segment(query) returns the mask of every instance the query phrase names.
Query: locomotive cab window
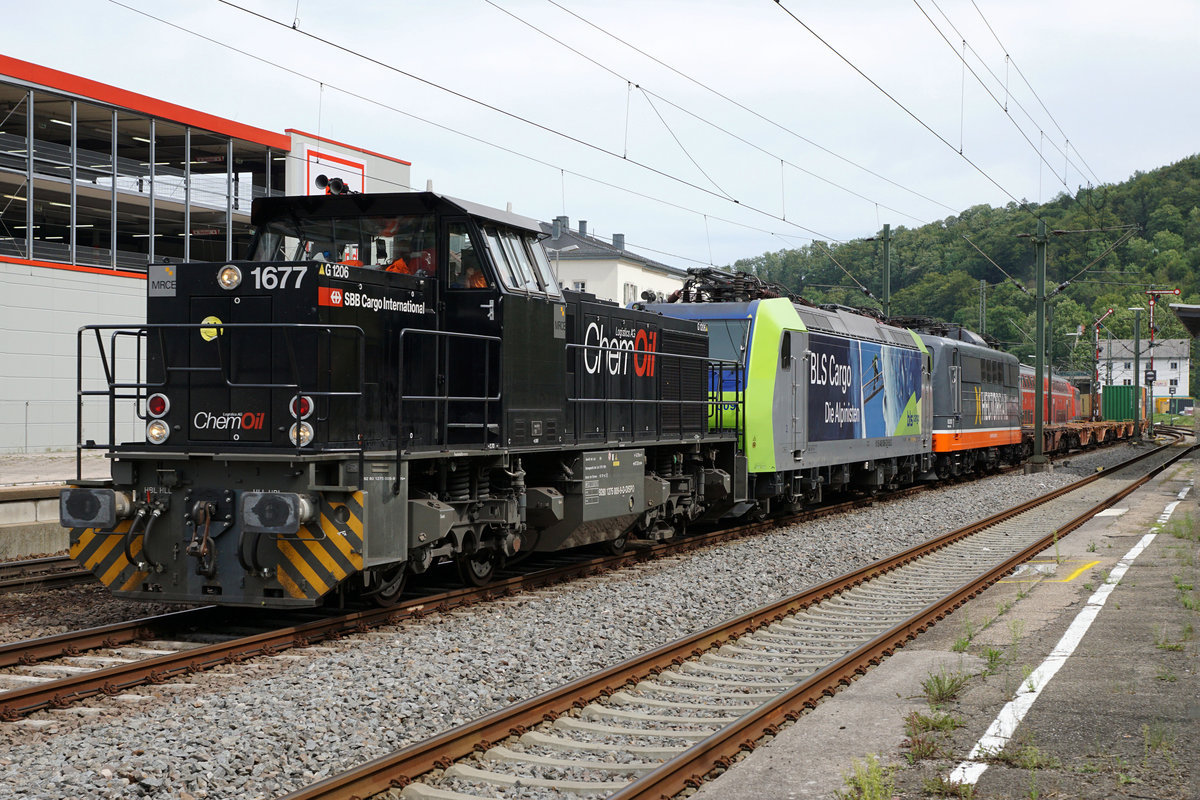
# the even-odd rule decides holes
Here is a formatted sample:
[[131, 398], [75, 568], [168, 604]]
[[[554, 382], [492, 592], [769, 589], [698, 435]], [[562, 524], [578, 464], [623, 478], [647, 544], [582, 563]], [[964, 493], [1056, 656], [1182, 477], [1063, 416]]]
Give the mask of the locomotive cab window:
[[507, 289], [523, 293], [543, 293], [556, 297], [561, 295], [541, 245], [532, 239], [505, 229], [487, 227], [485, 231], [486, 245], [501, 282]]
[[409, 274], [433, 274], [437, 263], [436, 244], [436, 220], [432, 213], [381, 217], [315, 218], [273, 219], [257, 230], [250, 258], [254, 261], [309, 261], [335, 263]]
[[513, 233], [506, 231], [501, 234], [501, 240], [504, 251], [509, 263], [515, 267], [514, 272], [519, 275], [523, 284], [520, 288], [533, 292], [541, 291], [541, 287], [534, 275], [533, 267], [528, 254], [519, 240]]
[[539, 241], [530, 237], [523, 237], [523, 244], [532, 255], [532, 259], [540, 280], [544, 287], [546, 294], [555, 297], [561, 297], [561, 293], [544, 248]]
[[490, 285], [481, 261], [479, 252], [472, 239], [466, 223], [452, 223], [449, 227], [448, 248], [450, 289], [484, 289]]

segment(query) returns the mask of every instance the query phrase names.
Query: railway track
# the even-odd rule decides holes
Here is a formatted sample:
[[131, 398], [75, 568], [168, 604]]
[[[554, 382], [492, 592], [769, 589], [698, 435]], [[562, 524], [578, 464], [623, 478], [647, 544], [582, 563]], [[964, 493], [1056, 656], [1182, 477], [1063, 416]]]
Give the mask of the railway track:
[[673, 643], [288, 795], [286, 800], [367, 797], [400, 787], [399, 797], [421, 800], [465, 800], [526, 787], [624, 799], [669, 797], [701, 782], [706, 774], [727, 767], [738, 754], [841, 687], [1007, 573], [1192, 450], [1175, 444], [1146, 452], [1131, 461], [757, 611]]
[[767, 520], [724, 530], [696, 534], [672, 541], [637, 548], [623, 555], [595, 557], [580, 553], [561, 553], [530, 562], [525, 570], [504, 570], [495, 581], [483, 587], [464, 587], [429, 581], [395, 608], [355, 610], [344, 613], [317, 610], [307, 613], [254, 615], [253, 609], [225, 609], [209, 606], [0, 646], [0, 720], [15, 720], [45, 709], [61, 708], [99, 694], [115, 695], [145, 684], [160, 683], [212, 668], [352, 634], [436, 611], [443, 611], [715, 544], [780, 525], [839, 513], [881, 501], [865, 497], [816, 509], [781, 520]]
[[442, 611], [728, 541], [782, 525], [790, 525], [912, 495], [926, 488], [918, 485], [877, 497], [857, 498], [792, 515], [684, 537], [657, 544], [644, 543], [625, 555], [592, 557], [584, 553], [558, 553], [527, 563], [522, 569], [500, 571], [497, 580], [480, 588], [462, 588], [451, 579], [441, 585], [428, 581], [395, 608], [329, 612], [253, 615], [253, 609], [234, 612], [207, 607], [0, 646], [0, 720], [15, 720], [45, 709], [65, 707], [93, 696], [119, 694], [146, 684], [160, 683], [216, 667], [352, 634], [434, 611]]
[[41, 558], [4, 562], [0, 562], [0, 593], [23, 592], [40, 589], [52, 589], [84, 583], [95, 582], [95, 577], [90, 571], [79, 566], [67, 556], [50, 556]]

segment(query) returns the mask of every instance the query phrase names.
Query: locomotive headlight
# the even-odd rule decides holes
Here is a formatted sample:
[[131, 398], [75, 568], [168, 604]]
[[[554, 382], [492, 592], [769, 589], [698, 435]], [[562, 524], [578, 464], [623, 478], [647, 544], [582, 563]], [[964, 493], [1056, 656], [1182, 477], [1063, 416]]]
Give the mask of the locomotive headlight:
[[167, 440], [170, 432], [169, 426], [163, 420], [155, 419], [148, 424], [146, 430], [146, 437], [148, 441], [154, 444], [161, 444]]
[[155, 418], [160, 418], [166, 415], [170, 408], [170, 400], [163, 394], [157, 393], [150, 396], [147, 400], [147, 408], [149, 415]]
[[314, 433], [312, 426], [306, 422], [299, 422], [292, 425], [289, 432], [289, 437], [292, 443], [301, 447], [308, 445], [312, 441]]
[[241, 270], [237, 266], [230, 264], [221, 268], [217, 277], [218, 284], [225, 290], [231, 290], [236, 288], [240, 285], [242, 278]]

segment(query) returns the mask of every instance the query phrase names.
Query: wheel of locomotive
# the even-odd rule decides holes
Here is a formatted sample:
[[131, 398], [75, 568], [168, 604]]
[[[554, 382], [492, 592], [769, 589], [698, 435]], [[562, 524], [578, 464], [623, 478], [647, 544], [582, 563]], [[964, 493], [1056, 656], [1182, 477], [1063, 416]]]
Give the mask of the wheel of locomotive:
[[364, 594], [376, 605], [382, 607], [390, 607], [396, 605], [400, 600], [407, 582], [407, 566], [405, 562], [379, 572], [376, 577], [380, 582], [379, 587]]
[[496, 569], [498, 558], [496, 551], [486, 548], [482, 548], [473, 553], [462, 553], [457, 555], [455, 560], [459, 575], [464, 584], [468, 586], [484, 586], [493, 579]]
[[616, 539], [607, 541], [602, 544], [602, 550], [606, 555], [618, 556], [622, 555], [626, 552], [628, 544], [628, 537], [623, 534]]

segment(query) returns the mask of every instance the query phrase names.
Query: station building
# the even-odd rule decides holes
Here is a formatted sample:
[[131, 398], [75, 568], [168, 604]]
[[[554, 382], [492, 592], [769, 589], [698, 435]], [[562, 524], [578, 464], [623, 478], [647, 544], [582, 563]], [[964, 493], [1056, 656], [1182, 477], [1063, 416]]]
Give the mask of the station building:
[[[1155, 340], [1152, 350], [1148, 338], [1142, 338], [1139, 343], [1138, 364], [1143, 373], [1138, 383], [1151, 389], [1154, 397], [1188, 396], [1191, 361], [1191, 341], [1187, 339], [1167, 339]], [[1134, 341], [1129, 339], [1105, 339], [1100, 341], [1100, 376], [1102, 384], [1117, 385], [1133, 385], [1135, 381]], [[1154, 361], [1154, 379], [1151, 383], [1145, 380], [1145, 373], [1150, 367], [1151, 355]]]
[[76, 442], [77, 330], [89, 324], [137, 324], [144, 320], [148, 265], [185, 261], [219, 261], [239, 257], [249, 241], [251, 200], [268, 195], [314, 193], [316, 174], [337, 175], [356, 191], [408, 191], [410, 163], [298, 130], [269, 131], [20, 60], [0, 56], [0, 346], [0, 452], [34, 452], [73, 448]]
[[543, 230], [549, 238], [545, 242], [558, 283], [565, 288], [589, 292], [600, 298], [626, 305], [643, 299], [643, 292], [651, 292], [659, 301], [682, 286], [687, 277], [686, 271], [645, 257], [626, 249], [625, 236], [620, 233], [613, 234], [610, 242], [589, 233], [587, 221], [580, 220], [573, 231], [568, 216], [559, 216], [551, 223], [542, 223]]

